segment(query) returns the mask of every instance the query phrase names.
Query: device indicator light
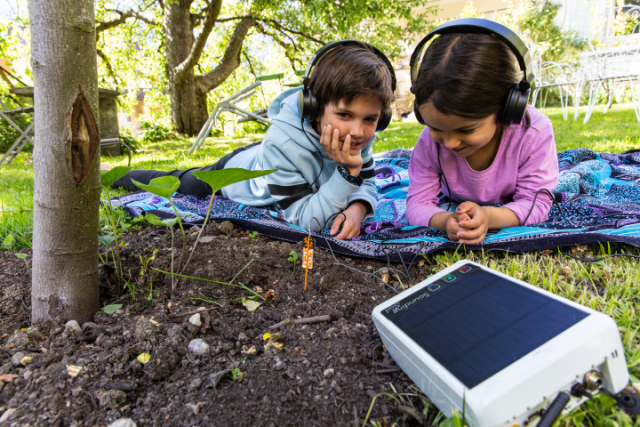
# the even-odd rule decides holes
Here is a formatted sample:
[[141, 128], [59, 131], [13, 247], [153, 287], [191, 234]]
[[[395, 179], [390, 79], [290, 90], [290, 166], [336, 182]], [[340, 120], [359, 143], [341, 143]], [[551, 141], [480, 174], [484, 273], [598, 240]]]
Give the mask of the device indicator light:
[[460, 271], [462, 273], [466, 273], [470, 271], [473, 268], [471, 267], [467, 265], [461, 267], [457, 270]]
[[433, 283], [429, 285], [428, 284], [428, 289], [431, 291], [435, 291], [439, 289], [441, 287], [437, 284]]
[[454, 280], [455, 278], [456, 277], [450, 274], [443, 278], [444, 281], [448, 283]]

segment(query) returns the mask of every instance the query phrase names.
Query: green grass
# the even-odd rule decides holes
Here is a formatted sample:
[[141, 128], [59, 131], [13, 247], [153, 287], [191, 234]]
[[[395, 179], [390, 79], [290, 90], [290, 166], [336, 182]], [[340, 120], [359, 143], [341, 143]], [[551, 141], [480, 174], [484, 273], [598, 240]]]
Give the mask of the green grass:
[[[640, 291], [640, 263], [637, 259], [613, 258], [591, 264], [582, 263], [564, 256], [548, 256], [541, 253], [484, 257], [474, 254], [452, 254], [446, 252], [430, 256], [428, 261], [435, 266], [436, 271], [467, 256], [479, 262], [579, 303], [610, 315], [618, 323], [623, 341], [630, 373], [640, 378], [640, 349], [636, 332], [640, 327], [639, 315], [640, 301], [637, 296]], [[640, 147], [640, 125], [629, 105], [616, 105], [603, 116], [603, 106], [597, 106], [588, 124], [583, 124], [584, 108], [579, 120], [563, 120], [559, 107], [543, 110], [553, 121], [558, 151], [584, 147], [597, 151], [620, 152]], [[0, 243], [11, 233], [17, 242], [13, 250], [31, 246], [33, 182], [33, 170], [29, 154], [21, 154], [12, 165], [0, 168]], [[134, 155], [132, 166], [139, 169], [157, 169], [162, 170], [183, 169], [211, 164], [235, 148], [261, 139], [263, 135], [250, 135], [245, 137], [208, 139], [202, 148], [192, 156], [187, 155], [194, 138], [178, 138], [146, 145], [139, 153]], [[612, 407], [611, 399], [600, 397], [588, 402], [559, 422], [559, 426], [630, 426], [639, 424]], [[403, 123], [393, 122], [375, 145], [375, 151], [380, 152], [397, 148], [412, 148], [423, 129], [418, 123]], [[636, 254], [640, 253], [637, 249], [624, 246], [611, 249], [607, 247], [591, 251], [597, 253], [628, 251]], [[127, 164], [126, 156], [101, 159], [113, 166]]]

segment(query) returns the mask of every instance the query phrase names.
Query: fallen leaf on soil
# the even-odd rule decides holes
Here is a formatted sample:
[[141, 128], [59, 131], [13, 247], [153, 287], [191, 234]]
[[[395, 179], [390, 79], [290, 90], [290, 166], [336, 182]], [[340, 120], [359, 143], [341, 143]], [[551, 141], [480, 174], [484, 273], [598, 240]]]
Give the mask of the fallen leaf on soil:
[[80, 372], [82, 371], [82, 367], [73, 365], [67, 365], [67, 367], [68, 375], [72, 377], [73, 378], [77, 377]]
[[268, 333], [268, 332], [263, 335], [263, 340], [266, 340], [270, 338], [271, 337], [271, 333]]
[[389, 284], [390, 280], [390, 276], [389, 273], [385, 273], [381, 275], [381, 279], [384, 283]]
[[5, 334], [2, 334], [4, 335], [0, 335], [0, 340], [1, 338], [5, 338], [9, 335]]
[[263, 288], [259, 286], [256, 286], [255, 289], [256, 292], [259, 293], [260, 293], [264, 292]]
[[256, 347], [254, 346], [249, 347], [251, 348], [246, 349], [246, 346], [244, 350], [243, 348], [243, 353], [247, 354], [248, 355], [256, 355], [257, 353]]
[[32, 357], [28, 356], [24, 356], [20, 361], [20, 362], [24, 367], [32, 362]]
[[5, 382], [13, 382], [14, 379], [18, 377], [18, 375], [10, 374], [3, 374], [1, 375], [0, 376], [0, 381]]
[[284, 344], [269, 340], [265, 346], [264, 345], [265, 350], [270, 349], [274, 349], [280, 351], [282, 350]]
[[151, 357], [151, 355], [147, 353], [141, 353], [141, 354], [137, 356], [137, 360], [142, 364], [145, 364], [149, 362]]
[[422, 260], [418, 263], [418, 267], [422, 267], [425, 263], [425, 262], [426, 261]]
[[264, 298], [264, 299], [268, 301], [272, 301], [275, 299], [276, 295], [275, 291], [272, 289], [270, 289], [265, 293]]
[[568, 275], [570, 275], [572, 272], [571, 268], [569, 266], [565, 266], [562, 268], [563, 274]]
[[246, 299], [243, 299], [242, 302], [243, 306], [245, 306], [246, 307], [248, 311], [255, 311], [261, 304], [260, 302]]

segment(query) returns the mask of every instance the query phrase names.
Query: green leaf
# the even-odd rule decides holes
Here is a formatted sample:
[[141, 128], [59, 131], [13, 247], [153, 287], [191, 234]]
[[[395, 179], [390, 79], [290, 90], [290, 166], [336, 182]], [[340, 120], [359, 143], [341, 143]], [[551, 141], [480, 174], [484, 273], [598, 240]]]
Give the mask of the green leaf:
[[117, 166], [110, 170], [101, 172], [101, 182], [103, 187], [109, 187], [116, 181], [125, 175], [129, 171], [131, 170], [131, 167], [125, 166]]
[[102, 310], [107, 314], [112, 314], [121, 308], [122, 308], [123, 304], [112, 304], [104, 306]]
[[99, 244], [100, 243], [108, 247], [109, 245], [115, 241], [115, 239], [113, 235], [102, 235], [98, 237]]
[[288, 261], [292, 262], [296, 262], [298, 259], [298, 254], [294, 251], [292, 250], [290, 253], [290, 258], [289, 256]]
[[148, 185], [143, 184], [137, 181], [132, 179], [132, 182], [141, 189], [156, 195], [162, 197], [169, 199], [176, 191], [180, 185], [180, 181], [177, 177], [171, 176], [163, 176], [151, 180]]
[[15, 256], [19, 258], [24, 260], [25, 258], [26, 260], [27, 254], [23, 253], [22, 253], [15, 253]]
[[148, 213], [144, 215], [144, 220], [150, 224], [153, 225], [161, 226], [165, 225], [162, 220], [157, 216], [153, 214]]
[[13, 248], [15, 240], [13, 234], [8, 234], [5, 238], [2, 244], [3, 248], [7, 250], [11, 250]]
[[251, 179], [270, 174], [278, 170], [278, 169], [263, 171], [251, 171], [240, 168], [230, 168], [226, 169], [213, 171], [197, 171], [193, 172], [194, 176], [208, 184], [212, 187], [212, 194], [215, 194], [219, 190], [224, 187], [231, 184], [246, 180]]
[[165, 226], [172, 227], [178, 222], [178, 218], [177, 217], [175, 218], [168, 218], [161, 221]]

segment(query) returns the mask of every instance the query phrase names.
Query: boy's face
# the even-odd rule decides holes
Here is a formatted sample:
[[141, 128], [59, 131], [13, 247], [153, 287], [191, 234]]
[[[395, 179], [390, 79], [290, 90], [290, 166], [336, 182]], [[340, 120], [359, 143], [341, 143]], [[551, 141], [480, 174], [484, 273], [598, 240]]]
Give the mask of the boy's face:
[[375, 95], [366, 95], [355, 98], [352, 102], [347, 105], [341, 100], [336, 104], [330, 103], [325, 106], [323, 115], [319, 118], [319, 129], [323, 129], [326, 125], [331, 125], [332, 129], [338, 129], [341, 148], [347, 135], [351, 135], [351, 140], [350, 155], [356, 155], [373, 138], [382, 110], [382, 101]]

